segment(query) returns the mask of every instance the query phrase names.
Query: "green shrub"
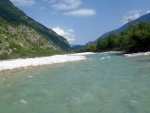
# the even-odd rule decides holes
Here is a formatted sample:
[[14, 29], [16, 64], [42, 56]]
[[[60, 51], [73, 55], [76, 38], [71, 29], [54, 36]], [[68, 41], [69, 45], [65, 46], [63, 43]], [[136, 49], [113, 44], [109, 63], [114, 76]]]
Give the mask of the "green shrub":
[[0, 60], [8, 59], [9, 58], [9, 54], [8, 56], [7, 52], [2, 52], [4, 53], [0, 54]]

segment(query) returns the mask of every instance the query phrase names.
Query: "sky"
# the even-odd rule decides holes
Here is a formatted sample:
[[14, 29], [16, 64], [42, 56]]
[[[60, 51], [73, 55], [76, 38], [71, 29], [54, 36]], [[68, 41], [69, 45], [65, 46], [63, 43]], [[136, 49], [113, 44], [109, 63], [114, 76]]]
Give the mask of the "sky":
[[30, 17], [47, 27], [53, 30], [58, 34], [66, 38], [70, 44], [78, 45], [82, 45], [95, 40], [105, 33], [109, 31], [111, 31], [117, 29], [126, 23], [127, 23], [128, 19], [134, 20], [143, 15], [147, 13], [150, 13], [150, 0], [9, 0], [11, 1], [20, 9]]

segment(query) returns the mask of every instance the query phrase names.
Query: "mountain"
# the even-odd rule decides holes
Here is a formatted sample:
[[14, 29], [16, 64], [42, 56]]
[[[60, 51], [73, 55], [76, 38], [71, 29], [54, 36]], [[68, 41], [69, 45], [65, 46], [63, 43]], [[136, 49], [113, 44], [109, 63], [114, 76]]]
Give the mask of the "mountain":
[[71, 50], [80, 49], [85, 47], [85, 45], [71, 45]]
[[[110, 34], [112, 32], [114, 32], [118, 34], [122, 32], [123, 31], [128, 28], [129, 24], [128, 23], [119, 28], [115, 30], [105, 33], [97, 39], [95, 41], [91, 41], [86, 44], [89, 45], [96, 43], [99, 38], [104, 38]], [[137, 19], [130, 22], [131, 25], [135, 25], [137, 23], [141, 21], [150, 22], [150, 13], [149, 13], [147, 14], [146, 14], [142, 16]]]
[[8, 0], [0, 0], [0, 59], [12, 58], [27, 57], [32, 57], [39, 56], [50, 55], [56, 53], [60, 53], [58, 52], [70, 50], [70, 46], [67, 40], [57, 34], [53, 30], [49, 29], [28, 16], [22, 11], [13, 5], [13, 3]]

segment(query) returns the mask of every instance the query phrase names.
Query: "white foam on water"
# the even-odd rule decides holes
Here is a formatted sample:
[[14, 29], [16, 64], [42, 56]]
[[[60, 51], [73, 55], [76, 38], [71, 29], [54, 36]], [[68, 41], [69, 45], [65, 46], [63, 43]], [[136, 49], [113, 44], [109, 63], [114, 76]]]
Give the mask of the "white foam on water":
[[26, 100], [22, 99], [19, 101], [24, 104], [28, 104], [28, 102]]
[[105, 52], [101, 52], [100, 54], [112, 54], [123, 53], [123, 51], [109, 51]]
[[104, 58], [105, 60], [105, 57], [101, 57], [103, 58], [99, 58], [103, 60]]
[[130, 101], [133, 103], [137, 103], [138, 102], [134, 100]]
[[123, 55], [126, 57], [132, 57], [141, 56], [145, 56], [150, 55], [150, 52], [140, 52], [138, 53], [126, 54]]
[[110, 59], [112, 57], [109, 56], [106, 58]]
[[110, 59], [112, 57], [108, 56], [107, 57], [103, 57], [99, 58], [103, 60], [104, 59]]

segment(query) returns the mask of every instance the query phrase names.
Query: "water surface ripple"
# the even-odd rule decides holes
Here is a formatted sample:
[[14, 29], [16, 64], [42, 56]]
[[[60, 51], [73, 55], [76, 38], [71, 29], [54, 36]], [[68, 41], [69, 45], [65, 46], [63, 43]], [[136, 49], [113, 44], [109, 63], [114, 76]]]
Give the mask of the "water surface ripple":
[[88, 55], [88, 60], [84, 61], [66, 63], [62, 64], [58, 64], [46, 66], [40, 66], [40, 67], [17, 70], [6, 71], [0, 72], [0, 113], [150, 113], [150, 56], [142, 56], [129, 58], [115, 55], [116, 54], [95, 54], [93, 55]]

